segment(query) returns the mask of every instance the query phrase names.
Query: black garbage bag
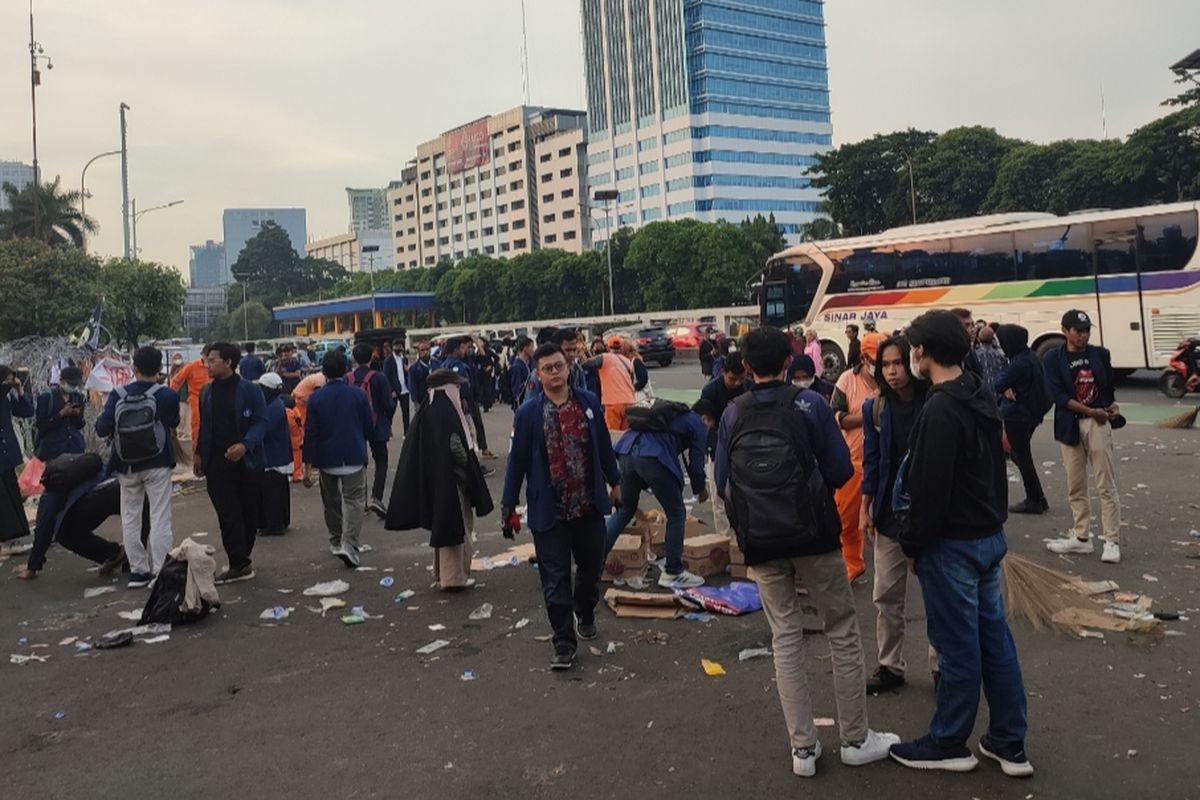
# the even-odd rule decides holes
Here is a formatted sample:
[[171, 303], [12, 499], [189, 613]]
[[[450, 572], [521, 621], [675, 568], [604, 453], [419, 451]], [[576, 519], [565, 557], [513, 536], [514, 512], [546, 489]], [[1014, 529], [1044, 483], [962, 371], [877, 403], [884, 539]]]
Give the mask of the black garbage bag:
[[188, 562], [175, 559], [168, 556], [153, 585], [150, 596], [140, 618], [139, 624], [169, 624], [173, 626], [187, 624], [199, 621], [208, 615], [211, 605], [208, 601], [203, 600], [201, 609], [194, 611], [184, 611], [183, 606], [187, 582]]

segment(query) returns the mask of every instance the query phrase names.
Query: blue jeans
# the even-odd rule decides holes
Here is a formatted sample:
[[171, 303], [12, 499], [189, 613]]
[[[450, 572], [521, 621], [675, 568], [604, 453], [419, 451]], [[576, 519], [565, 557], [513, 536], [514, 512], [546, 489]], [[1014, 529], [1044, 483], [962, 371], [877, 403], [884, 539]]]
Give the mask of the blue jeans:
[[1000, 564], [1008, 549], [1003, 531], [990, 537], [976, 540], [940, 539], [917, 558], [916, 566], [926, 609], [929, 641], [939, 654], [941, 677], [929, 733], [939, 745], [964, 746], [974, 729], [981, 683], [989, 706], [989, 736], [998, 743], [1023, 743], [1027, 730], [1026, 695], [1014, 640], [1007, 624], [1001, 592]]
[[636, 451], [620, 456], [621, 482], [620, 486], [621, 502], [620, 508], [607, 520], [605, 554], [610, 550], [617, 539], [633, 519], [643, 490], [649, 489], [661, 505], [667, 517], [665, 541], [666, 547], [666, 572], [673, 575], [683, 570], [682, 555], [686, 511], [683, 498], [683, 488], [674, 474], [655, 458], [639, 457]]

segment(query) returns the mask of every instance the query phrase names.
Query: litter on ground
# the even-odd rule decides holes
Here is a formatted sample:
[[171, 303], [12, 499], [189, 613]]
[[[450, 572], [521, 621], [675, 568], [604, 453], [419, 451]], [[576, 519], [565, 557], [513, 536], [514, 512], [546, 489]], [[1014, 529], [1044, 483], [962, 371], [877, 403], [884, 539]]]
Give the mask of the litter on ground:
[[303, 596], [318, 597], [326, 597], [341, 594], [349, 590], [350, 586], [347, 582], [338, 579], [332, 581], [319, 583], [307, 588], [303, 592]]
[[423, 655], [429, 655], [449, 645], [451, 643], [447, 640], [438, 639], [416, 650], [417, 653]]
[[726, 673], [723, 667], [720, 663], [706, 659], [701, 659], [701, 665], [706, 675], [712, 677], [725, 675]]

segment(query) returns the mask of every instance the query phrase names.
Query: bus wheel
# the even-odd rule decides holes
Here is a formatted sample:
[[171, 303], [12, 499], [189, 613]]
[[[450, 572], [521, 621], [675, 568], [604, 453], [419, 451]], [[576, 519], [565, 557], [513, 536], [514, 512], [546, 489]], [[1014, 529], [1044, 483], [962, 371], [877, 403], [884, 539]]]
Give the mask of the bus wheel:
[[821, 365], [822, 377], [829, 382], [835, 382], [846, 369], [846, 360], [843, 351], [839, 345], [831, 341], [822, 341]]
[[1043, 359], [1047, 352], [1054, 349], [1065, 345], [1065, 338], [1061, 336], [1049, 336], [1036, 346], [1035, 352], [1039, 359]]

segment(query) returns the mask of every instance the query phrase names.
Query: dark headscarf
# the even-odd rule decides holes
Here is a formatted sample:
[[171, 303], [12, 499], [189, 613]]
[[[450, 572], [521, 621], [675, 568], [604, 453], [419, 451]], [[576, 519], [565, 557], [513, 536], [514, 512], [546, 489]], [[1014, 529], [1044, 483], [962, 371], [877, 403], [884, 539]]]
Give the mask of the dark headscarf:
[[996, 335], [1000, 345], [1007, 357], [1011, 360], [1021, 353], [1029, 349], [1028, 345], [1029, 333], [1027, 329], [1019, 325], [1013, 324], [1003, 324], [998, 328]]

